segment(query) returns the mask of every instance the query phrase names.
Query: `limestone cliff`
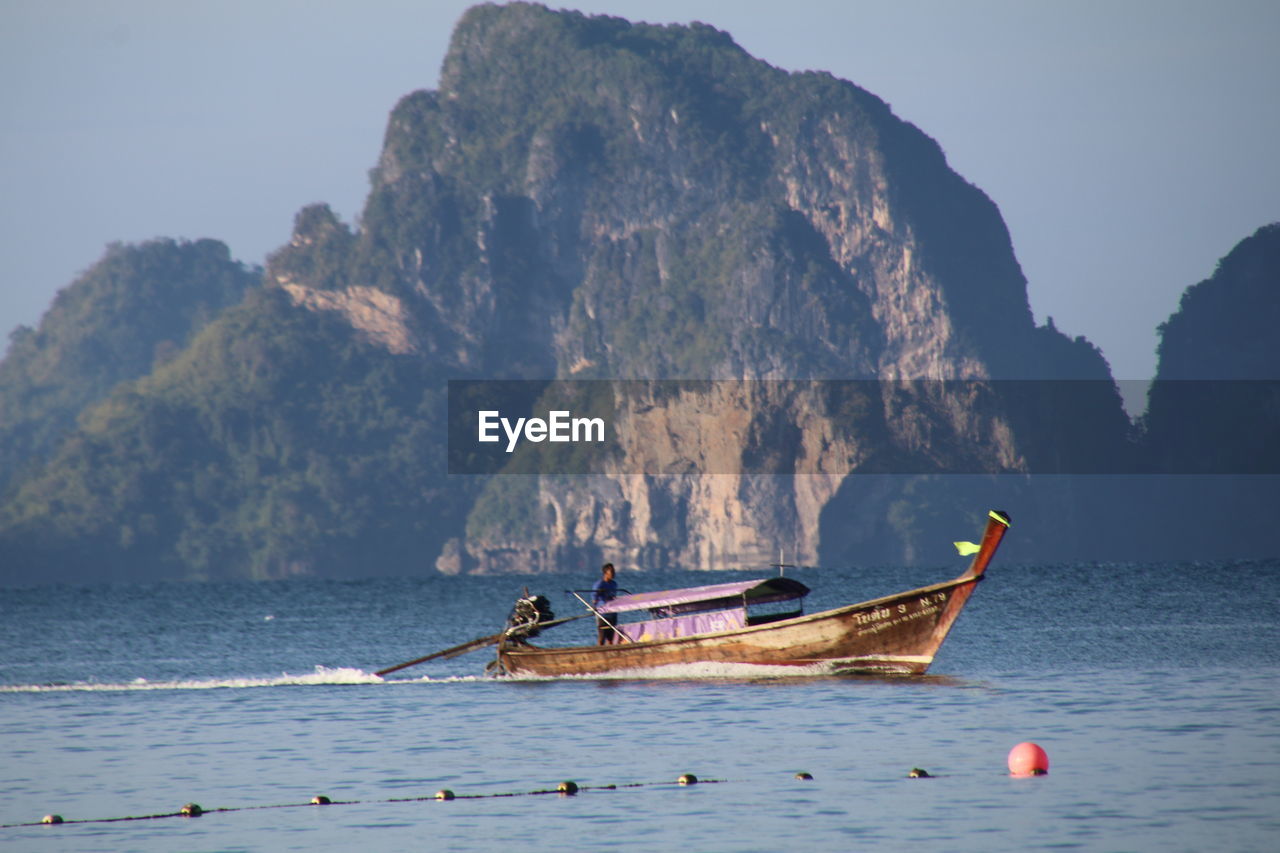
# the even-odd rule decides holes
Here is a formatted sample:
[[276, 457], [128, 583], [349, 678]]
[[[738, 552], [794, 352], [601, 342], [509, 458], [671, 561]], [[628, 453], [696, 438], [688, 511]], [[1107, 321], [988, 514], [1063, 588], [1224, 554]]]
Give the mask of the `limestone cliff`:
[[[270, 256], [261, 280], [209, 240], [181, 248], [192, 276], [169, 275], [170, 244], [109, 252], [92, 287], [72, 286], [37, 331], [20, 330], [0, 371], [0, 473], [30, 458], [0, 502], [0, 582], [190, 578], [589, 570], [606, 558], [626, 567], [757, 567], [775, 560], [828, 564], [956, 561], [952, 540], [970, 536], [989, 506], [1013, 511], [1008, 560], [1163, 559], [1276, 553], [1274, 478], [1208, 475], [1276, 457], [1275, 431], [1251, 413], [1280, 411], [1278, 398], [1226, 396], [1210, 408], [1153, 391], [1150, 413], [1135, 432], [1096, 347], [1032, 321], [1023, 279], [995, 204], [949, 168], [940, 147], [872, 94], [824, 73], [789, 73], [750, 57], [726, 34], [704, 25], [658, 27], [516, 3], [471, 9], [458, 24], [436, 91], [412, 92], [393, 109], [363, 214], [349, 226], [320, 204], [299, 211], [291, 241]], [[554, 380], [600, 380], [618, 437], [588, 475], [517, 453], [496, 476], [451, 474], [452, 380], [518, 380], [532, 402]], [[1275, 366], [1275, 226], [1233, 251], [1210, 281], [1194, 287], [1163, 331], [1161, 377], [1259, 378]], [[1119, 478], [1116, 474], [1171, 468], [1195, 476]], [[579, 450], [544, 458], [574, 462]]]
[[1157, 380], [1270, 380], [1280, 377], [1280, 302], [1280, 223], [1271, 223], [1243, 240], [1219, 261], [1212, 277], [1187, 288], [1181, 298], [1178, 310], [1161, 326]]
[[1259, 229], [1221, 259], [1212, 277], [1186, 289], [1176, 312], [1160, 328], [1159, 362], [1144, 423], [1153, 468], [1224, 473], [1280, 470], [1280, 400], [1276, 396], [1276, 382], [1280, 376], [1280, 274], [1280, 222]]
[[[460, 377], [775, 379], [990, 379], [1054, 377], [1108, 379], [1107, 367], [1094, 348], [1033, 324], [1020, 271], [995, 204], [950, 169], [939, 146], [858, 86], [820, 73], [788, 73], [750, 57], [725, 34], [705, 25], [658, 27], [515, 4], [469, 10], [455, 31], [437, 91], [411, 93], [394, 110], [358, 234], [314, 213], [267, 270], [300, 306], [339, 311], [392, 351], [414, 350]], [[707, 422], [683, 424], [652, 407], [614, 471], [593, 480], [544, 478], [533, 491], [498, 476], [472, 514], [464, 561], [455, 545], [447, 562], [485, 569], [561, 565], [604, 552], [632, 566], [670, 562], [703, 567], [759, 562], [783, 544], [802, 561], [816, 561], [825, 536], [820, 520], [837, 495], [873, 529], [884, 519], [886, 499], [910, 483], [861, 490], [853, 476], [868, 470], [867, 459], [887, 443], [950, 471], [956, 454], [985, 460], [984, 470], [1022, 471], [1040, 449], [1019, 427], [1020, 414], [991, 385], [981, 406], [953, 394], [884, 393], [859, 429], [831, 422], [835, 414], [726, 388], [682, 408]], [[780, 422], [790, 443], [769, 452], [804, 456], [816, 474], [735, 478], [635, 475], [641, 454], [663, 452], [693, 473], [712, 469], [716, 458], [743, 458]], [[1095, 421], [1124, 422], [1114, 393], [1097, 400]], [[316, 257], [337, 247], [346, 254], [340, 277]]]
[[[1152, 472], [1178, 471], [1178, 476], [1151, 476], [1141, 503], [1148, 515], [1182, 522], [1160, 526], [1160, 544], [1184, 559], [1216, 556], [1224, 551], [1241, 556], [1273, 556], [1280, 552], [1280, 533], [1275, 524], [1280, 501], [1280, 335], [1280, 223], [1272, 223], [1242, 241], [1220, 260], [1212, 277], [1186, 288], [1176, 312], [1161, 326], [1157, 377], [1149, 392], [1149, 407], [1143, 420], [1146, 461]], [[1157, 539], [1139, 534], [1138, 540]]]

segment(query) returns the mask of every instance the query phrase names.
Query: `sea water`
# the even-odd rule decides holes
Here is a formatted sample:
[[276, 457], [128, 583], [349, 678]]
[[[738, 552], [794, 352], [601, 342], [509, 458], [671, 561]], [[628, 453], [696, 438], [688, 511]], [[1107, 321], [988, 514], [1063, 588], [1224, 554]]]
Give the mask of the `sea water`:
[[[562, 617], [579, 607], [563, 590], [590, 585], [591, 576], [438, 577], [410, 580], [67, 586], [0, 590], [0, 848], [19, 850], [546, 850], [1033, 850], [1280, 850], [1280, 561], [1171, 564], [996, 565], [977, 589], [926, 678], [777, 678], [702, 666], [647, 679], [500, 680], [482, 675], [491, 649], [377, 678], [375, 670], [496, 631], [524, 586], [548, 596]], [[811, 569], [788, 572], [813, 588], [808, 612], [947, 579], [955, 569]], [[635, 591], [741, 579], [749, 574], [622, 573], [620, 585]], [[1016, 743], [1031, 740], [1045, 748], [1052, 764], [1047, 777], [1010, 778], [1005, 757]], [[585, 619], [547, 632], [547, 643], [588, 641], [594, 628]], [[100, 819], [174, 813], [188, 801], [202, 805], [204, 817], [116, 821]], [[577, 796], [539, 795], [567, 779], [585, 788]], [[23, 827], [51, 812], [80, 823]], [[333, 806], [305, 806], [315, 794], [329, 796]], [[431, 799], [444, 787], [456, 792], [453, 802]], [[703, 781], [690, 787], [675, 784], [687, 772]], [[935, 778], [907, 779], [914, 766]]]

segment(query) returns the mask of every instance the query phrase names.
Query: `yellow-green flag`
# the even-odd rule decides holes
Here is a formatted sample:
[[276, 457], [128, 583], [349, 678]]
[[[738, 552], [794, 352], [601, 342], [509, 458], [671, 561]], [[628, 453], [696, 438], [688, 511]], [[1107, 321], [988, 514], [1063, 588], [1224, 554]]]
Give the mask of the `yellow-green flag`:
[[968, 556], [976, 553], [981, 550], [980, 545], [966, 541], [957, 541], [953, 543], [957, 550], [960, 556]]

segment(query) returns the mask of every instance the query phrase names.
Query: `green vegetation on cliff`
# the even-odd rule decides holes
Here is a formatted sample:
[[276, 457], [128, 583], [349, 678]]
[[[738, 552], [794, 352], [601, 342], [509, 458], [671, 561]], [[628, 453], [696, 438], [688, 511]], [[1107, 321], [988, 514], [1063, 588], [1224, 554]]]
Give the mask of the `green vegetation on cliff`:
[[[818, 513], [817, 547], [840, 560], [934, 558], [919, 542], [951, 542], [959, 516], [999, 499], [1002, 487], [937, 478], [861, 480], [869, 471], [946, 470], [979, 458], [1104, 470], [1133, 448], [1105, 360], [1089, 342], [1034, 324], [1007, 231], [993, 202], [949, 168], [940, 147], [872, 94], [823, 73], [788, 73], [751, 58], [725, 34], [705, 25], [659, 27], [517, 3], [472, 8], [459, 23], [436, 92], [414, 92], [395, 105], [358, 228], [342, 223], [325, 204], [300, 210], [291, 241], [270, 256], [265, 273], [240, 266], [214, 241], [118, 247], [60, 296], [39, 330], [18, 329], [0, 373], [0, 536], [0, 580], [264, 577], [429, 572], [446, 540], [483, 571], [485, 548], [505, 549], [511, 566], [540, 555], [543, 568], [614, 546], [638, 565], [714, 554], [726, 566], [738, 541], [793, 540], [801, 512]], [[445, 466], [447, 379], [679, 379], [1089, 379], [1098, 383], [1064, 410], [1043, 411], [1033, 391], [1018, 401], [994, 386], [971, 397], [902, 394], [842, 412], [793, 412], [737, 400], [746, 447], [715, 446], [784, 468], [795, 454], [848, 446], [840, 465], [864, 468], [801, 497], [783, 476], [715, 494], [691, 491], [690, 480], [649, 478], [638, 491], [607, 482], [568, 477], [448, 477]], [[1224, 336], [1271, 357], [1259, 335], [1276, 327], [1264, 297], [1234, 331], [1229, 321], [1184, 346], [1192, 320], [1170, 319], [1161, 355], [1171, 365]], [[1043, 523], [1061, 542], [1074, 538], [1071, 513], [1106, 515], [1118, 506], [1099, 489], [1090, 500], [1044, 499]], [[1226, 314], [1233, 300], [1196, 288], [1183, 304], [1188, 315]], [[692, 473], [705, 460], [679, 460]]]
[[0, 517], [1, 562], [7, 579], [72, 579], [278, 577], [301, 573], [348, 576], [430, 568], [443, 540], [438, 531], [460, 523], [459, 491], [446, 496], [440, 483], [444, 454], [437, 445], [444, 390], [416, 359], [392, 357], [361, 342], [335, 316], [296, 310], [281, 291], [259, 291], [204, 330], [185, 352], [146, 379], [121, 387], [82, 418], [82, 425], [43, 471], [24, 482]]
[[0, 365], [0, 495], [23, 470], [30, 470], [47, 458], [74, 426], [78, 415], [89, 405], [104, 398], [120, 382], [141, 377], [175, 357], [205, 325], [259, 284], [259, 273], [231, 260], [227, 246], [214, 240], [180, 242], [164, 239], [133, 246], [112, 245], [101, 260], [59, 293], [36, 330], [21, 326], [11, 334], [9, 351]]

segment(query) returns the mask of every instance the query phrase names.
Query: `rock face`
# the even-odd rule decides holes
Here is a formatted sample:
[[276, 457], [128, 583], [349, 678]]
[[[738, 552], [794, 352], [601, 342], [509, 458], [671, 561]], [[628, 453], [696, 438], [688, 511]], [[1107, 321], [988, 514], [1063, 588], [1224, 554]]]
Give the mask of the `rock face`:
[[[304, 212], [294, 242], [272, 259], [267, 272], [300, 306], [338, 311], [393, 352], [416, 351], [457, 378], [942, 379], [1109, 378], [1105, 363], [1093, 347], [1034, 324], [1006, 229], [992, 201], [949, 169], [939, 146], [865, 90], [823, 74], [785, 72], [751, 58], [725, 34], [705, 25], [658, 27], [516, 4], [472, 8], [458, 24], [437, 91], [411, 93], [393, 111], [360, 231], [353, 235], [323, 210]], [[884, 393], [858, 428], [831, 422], [835, 412], [798, 408], [747, 385], [725, 385], [679, 410], [632, 411], [632, 441], [612, 471], [593, 478], [541, 478], [534, 487], [500, 476], [489, 482], [468, 523], [465, 552], [443, 555], [451, 572], [473, 563], [477, 571], [569, 567], [607, 556], [628, 565], [680, 564], [707, 568], [770, 561], [781, 546], [802, 562], [860, 547], [864, 536], [885, 539], [886, 507], [912, 480], [861, 488], [870, 460], [886, 446], [947, 472], [961, 456], [996, 471], [1022, 471], [1038, 451], [1019, 430], [1019, 413], [990, 385], [982, 407], [961, 394]], [[695, 473], [757, 453], [761, 435], [782, 436], [768, 452], [806, 460], [806, 476], [640, 476], [644, 456], [662, 453]], [[819, 520], [837, 498], [867, 523], [823, 530]], [[1115, 393], [1098, 400], [1093, 420], [1125, 424]], [[906, 556], [918, 522], [903, 518], [890, 556]]]
[[[940, 558], [920, 544], [966, 536], [991, 503], [1009, 507], [1015, 486], [934, 476], [959, 471], [1026, 472], [1048, 460], [1092, 461], [1122, 452], [1127, 424], [1102, 357], [1089, 343], [1034, 324], [1007, 232], [992, 201], [949, 169], [940, 147], [869, 92], [821, 73], [787, 73], [750, 57], [725, 34], [705, 25], [658, 27], [519, 4], [475, 7], [458, 23], [436, 92], [412, 92], [394, 108], [358, 230], [317, 204], [299, 211], [292, 240], [267, 260], [264, 291], [223, 314], [170, 365], [90, 411], [47, 469], [25, 480], [0, 512], [0, 554], [9, 565], [109, 566], [111, 576], [266, 577], [412, 572], [431, 565], [446, 573], [581, 569], [607, 558], [625, 566], [719, 568], [773, 562], [780, 550], [799, 563]], [[450, 478], [440, 469], [446, 379], [694, 380], [677, 401], [616, 393], [625, 438], [607, 467], [589, 476]], [[1099, 391], [1051, 417], [1007, 381], [1093, 378]], [[886, 380], [850, 400], [798, 395], [783, 380]], [[1036, 498], [1054, 524], [1073, 512], [1071, 494]]]
[[1280, 326], [1280, 223], [1274, 223], [1260, 228], [1221, 259], [1212, 277], [1185, 290], [1178, 309], [1161, 327], [1157, 380], [1271, 380], [1280, 378], [1280, 337], [1275, 333]]
[[1147, 446], [1152, 466], [1213, 474], [1280, 470], [1280, 400], [1276, 395], [1280, 369], [1280, 233], [1280, 222], [1261, 228], [1221, 259], [1212, 277], [1185, 290], [1178, 310], [1161, 326], [1157, 377], [1151, 388], [1145, 422]]
[[1161, 328], [1157, 377], [1149, 392], [1149, 406], [1143, 420], [1145, 453], [1151, 470], [1178, 470], [1183, 476], [1153, 478], [1144, 505], [1152, 516], [1181, 520], [1163, 530], [1163, 540], [1183, 558], [1216, 557], [1226, 548], [1238, 556], [1273, 556], [1280, 552], [1280, 534], [1274, 522], [1280, 510], [1280, 325], [1280, 223], [1272, 223], [1242, 241], [1220, 260], [1213, 276], [1185, 290], [1178, 309]]
[[[1011, 509], [1016, 522], [1005, 547], [1013, 560], [1170, 559], [1277, 553], [1275, 477], [1236, 477], [1257, 459], [1280, 470], [1279, 403], [1264, 385], [1224, 385], [1210, 408], [1156, 385], [1137, 441], [1101, 354], [1087, 341], [1032, 322], [1023, 279], [996, 206], [949, 168], [939, 147], [868, 92], [824, 74], [784, 72], [754, 59], [711, 26], [657, 27], [521, 4], [475, 7], [458, 24], [437, 91], [410, 93], [394, 109], [357, 230], [319, 204], [299, 211], [292, 240], [270, 257], [260, 280], [212, 241], [119, 248], [59, 299], [39, 331], [19, 330], [0, 372], [0, 476], [14, 476], [0, 507], [0, 581], [323, 576], [592, 570], [607, 558], [623, 567], [752, 568], [775, 561], [829, 564], [956, 561], [950, 542], [970, 536], [988, 507]], [[444, 456], [453, 380], [603, 380], [619, 441], [590, 474], [530, 467], [518, 453], [500, 475], [451, 476]], [[1243, 242], [1163, 327], [1161, 379], [1273, 379], [1277, 359], [1277, 226]], [[1120, 478], [1145, 468], [1197, 476]]]

